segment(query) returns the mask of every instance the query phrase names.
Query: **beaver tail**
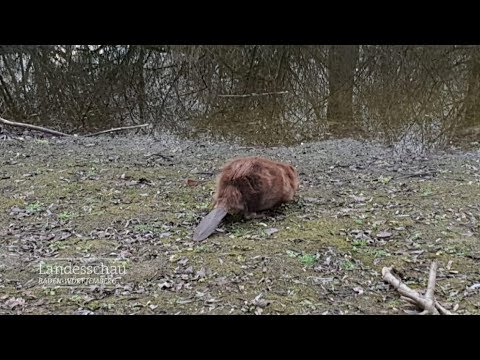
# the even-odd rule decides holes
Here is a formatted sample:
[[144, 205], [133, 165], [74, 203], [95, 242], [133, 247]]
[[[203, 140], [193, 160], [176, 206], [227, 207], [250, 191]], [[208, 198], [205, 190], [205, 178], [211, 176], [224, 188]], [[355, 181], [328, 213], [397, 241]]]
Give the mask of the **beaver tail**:
[[228, 213], [227, 209], [223, 207], [216, 207], [205, 217], [202, 220], [195, 230], [194, 232], [193, 239], [195, 241], [200, 241], [205, 239], [213, 233], [222, 220]]

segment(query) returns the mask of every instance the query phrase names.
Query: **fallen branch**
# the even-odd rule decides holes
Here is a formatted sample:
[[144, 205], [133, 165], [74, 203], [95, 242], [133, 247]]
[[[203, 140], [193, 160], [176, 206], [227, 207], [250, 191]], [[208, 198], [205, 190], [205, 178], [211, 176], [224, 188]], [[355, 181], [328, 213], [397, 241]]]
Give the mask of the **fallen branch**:
[[390, 284], [408, 301], [418, 306], [424, 310], [418, 314], [424, 315], [426, 314], [433, 315], [441, 314], [446, 315], [452, 315], [452, 313], [439, 304], [434, 297], [435, 284], [436, 280], [437, 263], [433, 262], [431, 265], [427, 289], [425, 295], [422, 295], [416, 291], [411, 289], [392, 274], [392, 267], [384, 267], [382, 270], [383, 279]]
[[278, 92], [271, 92], [261, 93], [241, 94], [223, 94], [217, 96], [219, 97], [231, 97], [242, 98], [256, 96], [276, 95], [286, 94], [289, 92], [287, 91], [282, 91]]
[[109, 129], [110, 130], [105, 130], [90, 134], [84, 135], [84, 137], [89, 137], [96, 136], [102, 134], [118, 131], [144, 127], [149, 126], [149, 124], [148, 123], [144, 124], [131, 126], [122, 127]]
[[[59, 136], [76, 136], [50, 129], [34, 125], [17, 122], [10, 121], [0, 117], [0, 122], [11, 126], [20, 127], [35, 130], [54, 135]], [[95, 136], [102, 134], [118, 131], [144, 127], [149, 126], [148, 122], [147, 124], [136, 125], [109, 129], [90, 134], [84, 135], [82, 136], [86, 137], [90, 137]]]
[[26, 128], [35, 130], [59, 136], [73, 136], [68, 134], [57, 131], [42, 127], [23, 123], [15, 122], [4, 119], [0, 117], [0, 122], [5, 124], [7, 125]]

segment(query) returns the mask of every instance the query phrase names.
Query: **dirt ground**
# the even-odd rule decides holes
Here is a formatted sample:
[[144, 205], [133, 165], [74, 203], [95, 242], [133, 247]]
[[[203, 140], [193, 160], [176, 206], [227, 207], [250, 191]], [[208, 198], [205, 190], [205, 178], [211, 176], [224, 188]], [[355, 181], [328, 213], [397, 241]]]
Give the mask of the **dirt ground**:
[[[436, 298], [447, 308], [459, 314], [480, 314], [480, 240], [479, 236], [480, 198], [480, 151], [450, 151], [418, 155], [375, 144], [346, 140], [334, 140], [288, 147], [260, 148], [204, 141], [188, 141], [165, 136], [158, 139], [135, 137], [114, 138], [38, 139], [33, 138], [0, 140], [0, 313], [7, 314], [404, 314], [414, 308], [382, 280], [381, 271], [384, 266], [393, 266], [397, 274], [411, 289], [425, 289], [431, 261], [438, 261]], [[191, 238], [195, 226], [209, 210], [217, 172], [226, 160], [242, 155], [259, 155], [291, 163], [300, 171], [301, 185], [296, 201], [268, 213], [265, 219], [246, 220], [229, 215], [215, 235], [200, 243], [194, 243]], [[39, 264], [49, 264], [75, 258], [79, 262], [104, 260], [123, 265], [125, 271], [116, 283], [81, 286], [46, 285], [40, 281]]]

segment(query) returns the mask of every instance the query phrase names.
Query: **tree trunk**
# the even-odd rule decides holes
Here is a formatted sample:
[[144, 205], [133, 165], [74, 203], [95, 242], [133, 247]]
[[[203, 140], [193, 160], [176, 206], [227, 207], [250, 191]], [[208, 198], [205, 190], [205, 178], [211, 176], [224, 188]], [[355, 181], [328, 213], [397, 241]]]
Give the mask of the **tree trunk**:
[[145, 119], [145, 103], [146, 99], [145, 88], [144, 66], [145, 60], [145, 50], [143, 46], [140, 46], [139, 51], [139, 56], [137, 64], [139, 84], [138, 93], [138, 104], [140, 123], [143, 123]]
[[355, 132], [353, 120], [353, 92], [355, 69], [358, 58], [359, 49], [358, 45], [332, 45], [329, 50], [328, 62], [329, 76], [329, 94], [327, 112], [327, 116], [329, 127], [329, 131], [335, 136], [349, 136]]
[[465, 99], [465, 106], [464, 125], [467, 127], [471, 127], [475, 126], [480, 125], [480, 54], [476, 52], [471, 56], [469, 67], [469, 71], [468, 86], [467, 93]]
[[32, 57], [34, 72], [34, 78], [36, 93], [35, 93], [37, 101], [38, 106], [37, 111], [41, 120], [43, 124], [50, 124], [49, 120], [48, 101], [49, 101], [48, 97], [47, 78], [48, 54], [45, 54], [43, 49], [39, 47], [39, 48], [32, 50]]

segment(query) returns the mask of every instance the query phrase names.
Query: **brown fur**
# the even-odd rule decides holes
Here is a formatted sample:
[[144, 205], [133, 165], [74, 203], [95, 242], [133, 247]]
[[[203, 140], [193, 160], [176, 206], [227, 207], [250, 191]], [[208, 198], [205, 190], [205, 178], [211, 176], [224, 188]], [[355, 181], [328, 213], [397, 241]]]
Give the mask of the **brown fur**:
[[293, 166], [259, 157], [246, 157], [233, 160], [225, 165], [217, 179], [217, 186], [214, 198], [214, 207], [222, 207], [227, 209], [231, 213], [241, 213], [248, 216], [253, 213], [272, 208], [282, 203], [293, 200], [295, 193], [298, 189], [299, 185], [298, 175]]
[[253, 217], [258, 212], [272, 208], [282, 203], [293, 200], [295, 194], [299, 187], [298, 172], [290, 165], [258, 157], [246, 157], [234, 160], [226, 164], [217, 178], [217, 184], [214, 199], [214, 209], [202, 221], [195, 230], [194, 240], [203, 240], [212, 233], [227, 213], [240, 213], [247, 217]]

